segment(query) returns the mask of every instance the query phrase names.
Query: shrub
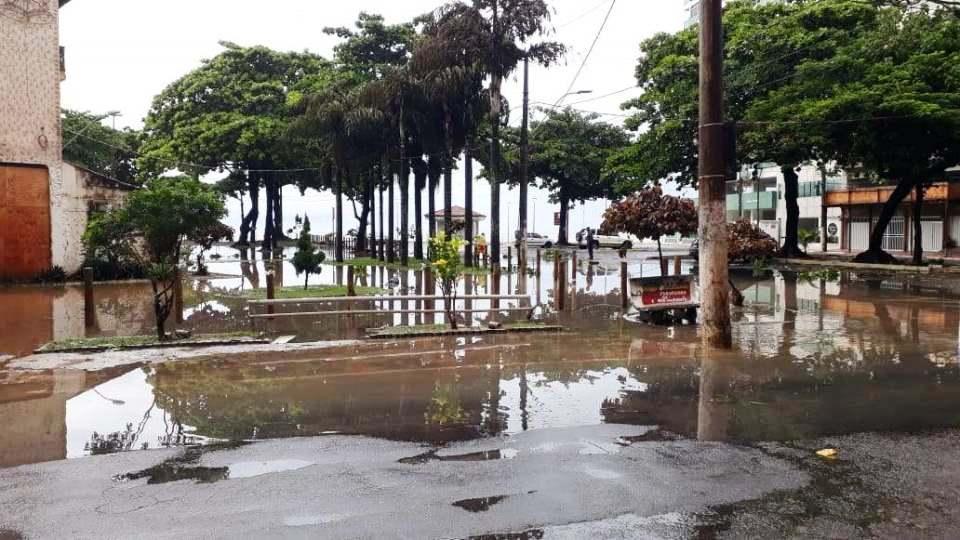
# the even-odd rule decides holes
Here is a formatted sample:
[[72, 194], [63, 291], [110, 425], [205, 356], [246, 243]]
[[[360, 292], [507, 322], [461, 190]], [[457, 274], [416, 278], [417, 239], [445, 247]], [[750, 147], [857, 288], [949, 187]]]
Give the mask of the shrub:
[[778, 247], [777, 242], [753, 223], [746, 219], [741, 219], [728, 225], [728, 260], [733, 261], [739, 261], [748, 262], [760, 258], [770, 258], [776, 254]]

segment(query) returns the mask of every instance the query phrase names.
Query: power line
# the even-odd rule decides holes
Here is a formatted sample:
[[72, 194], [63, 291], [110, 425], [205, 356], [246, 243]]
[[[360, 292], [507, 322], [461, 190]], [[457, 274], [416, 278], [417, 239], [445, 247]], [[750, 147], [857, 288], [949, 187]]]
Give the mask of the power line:
[[569, 109], [580, 112], [594, 114], [604, 116], [611, 116], [627, 118], [633, 116], [632, 114], [618, 113], [613, 113], [590, 110], [572, 107], [568, 105], [558, 105], [537, 101], [532, 101], [531, 103], [555, 109]]
[[596, 45], [606, 26], [617, 0], [611, 0], [610, 6], [604, 18], [602, 23], [595, 36], [587, 52], [576, 73], [566, 91], [553, 105], [559, 105], [567, 95], [569, 95], [588, 61]]
[[632, 90], [640, 88], [634, 84], [630, 86], [622, 89], [598, 96], [569, 103], [568, 105], [575, 105], [599, 100], [616, 95]]
[[568, 21], [560, 24], [555, 27], [557, 28], [562, 28], [573, 24], [579, 21], [589, 15], [608, 2], [610, 0], [602, 0], [595, 5], [579, 15]]

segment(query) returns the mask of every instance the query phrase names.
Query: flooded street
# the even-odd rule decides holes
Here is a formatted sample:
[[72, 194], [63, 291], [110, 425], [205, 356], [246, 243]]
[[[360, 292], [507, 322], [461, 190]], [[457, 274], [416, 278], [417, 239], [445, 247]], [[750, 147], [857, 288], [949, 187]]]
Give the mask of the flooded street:
[[[193, 535], [243, 507], [259, 517], [262, 534], [362, 537], [378, 521], [421, 504], [432, 519], [414, 519], [396, 529], [399, 536], [513, 538], [637, 537], [619, 533], [641, 531], [648, 538], [743, 536], [897, 536], [906, 528], [954, 515], [942, 505], [922, 502], [957, 495], [954, 482], [918, 482], [939, 460], [959, 458], [953, 444], [960, 406], [960, 281], [768, 271], [756, 278], [747, 270], [735, 276], [747, 304], [733, 310], [735, 349], [721, 356], [700, 354], [696, 326], [657, 327], [633, 324], [618, 317], [619, 276], [579, 278], [573, 309], [554, 314], [566, 332], [354, 342], [288, 353], [212, 353], [174, 361], [151, 360], [87, 371], [66, 365], [39, 371], [13, 359], [0, 369], [0, 414], [5, 426], [0, 455], [0, 528], [58, 536], [49, 523], [74, 518], [93, 508], [80, 503], [58, 507], [57, 514], [33, 516], [62, 478], [89, 478], [90, 504], [111, 516], [118, 537], [140, 533], [142, 525], [166, 515], [182, 516], [170, 531]], [[185, 319], [228, 327], [242, 303], [231, 302], [213, 280], [192, 289]], [[872, 475], [882, 469], [897, 481], [898, 491], [878, 490]], [[813, 453], [823, 447], [839, 448], [839, 459], [826, 461]], [[571, 510], [573, 492], [596, 500]], [[120, 310], [131, 328], [150, 323]], [[203, 518], [190, 512], [191, 503], [211, 506]], [[267, 492], [278, 493], [276, 501], [254, 508]], [[303, 339], [326, 335], [304, 324]], [[75, 535], [94, 534], [81, 518]], [[37, 475], [46, 479], [29, 488], [22, 482]], [[69, 292], [51, 299], [53, 313]], [[436, 482], [436, 491], [422, 491], [421, 482]], [[916, 454], [906, 462], [901, 453], [915, 446]], [[248, 502], [231, 507], [227, 495]], [[399, 499], [386, 504], [384, 492]]]

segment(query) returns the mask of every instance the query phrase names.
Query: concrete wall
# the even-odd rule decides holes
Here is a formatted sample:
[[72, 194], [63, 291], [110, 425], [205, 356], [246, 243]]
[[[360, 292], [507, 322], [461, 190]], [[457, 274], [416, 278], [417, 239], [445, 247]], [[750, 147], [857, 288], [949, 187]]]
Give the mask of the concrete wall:
[[54, 233], [52, 239], [53, 264], [63, 267], [68, 274], [79, 271], [84, 260], [82, 238], [88, 222], [88, 217], [92, 208], [106, 210], [121, 206], [129, 194], [129, 190], [115, 187], [108, 181], [99, 177], [88, 171], [68, 163], [63, 163], [61, 189], [59, 197], [55, 200], [55, 210], [51, 215]]

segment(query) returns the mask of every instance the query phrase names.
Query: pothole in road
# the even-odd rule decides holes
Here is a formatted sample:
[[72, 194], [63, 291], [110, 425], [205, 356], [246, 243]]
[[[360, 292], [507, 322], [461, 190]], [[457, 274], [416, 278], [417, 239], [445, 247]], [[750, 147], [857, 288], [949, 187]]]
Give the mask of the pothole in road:
[[432, 450], [424, 453], [398, 460], [399, 463], [406, 464], [421, 464], [433, 461], [470, 462], [503, 460], [515, 458], [518, 454], [517, 449], [500, 449], [453, 455], [439, 455], [437, 449]]

